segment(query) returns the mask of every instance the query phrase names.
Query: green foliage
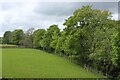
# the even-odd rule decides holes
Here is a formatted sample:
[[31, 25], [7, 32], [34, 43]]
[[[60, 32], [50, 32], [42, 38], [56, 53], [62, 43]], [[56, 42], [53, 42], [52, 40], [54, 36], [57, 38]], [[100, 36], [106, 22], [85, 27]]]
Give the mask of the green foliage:
[[43, 37], [46, 31], [43, 29], [39, 29], [35, 31], [34, 30], [33, 37], [33, 44], [35, 48], [41, 48], [42, 46], [41, 47]]
[[[57, 25], [51, 25], [47, 30], [43, 37], [43, 38], [41, 42], [41, 46], [44, 50], [51, 51], [52, 51], [54, 47], [53, 43], [55, 43], [51, 41], [53, 41], [53, 34], [55, 34], [55, 32], [59, 32], [59, 29]], [[50, 45], [51, 43], [51, 47]], [[56, 35], [57, 35], [57, 34], [56, 33]]]
[[61, 33], [60, 31], [60, 35], [57, 42], [56, 46], [55, 53], [59, 53], [61, 55], [65, 55], [64, 45], [66, 45], [64, 43], [66, 39], [66, 32], [62, 31]]
[[2, 43], [5, 44], [10, 44], [11, 42], [11, 35], [12, 35], [11, 31], [6, 31], [3, 36], [3, 40]]
[[22, 40], [24, 33], [22, 29], [17, 29], [12, 32], [11, 42], [16, 45], [20, 45], [20, 41]]
[[[64, 23], [65, 26], [67, 26], [64, 30], [67, 34], [66, 39], [64, 43], [65, 44], [64, 47], [66, 53], [72, 56], [76, 55], [74, 54], [78, 54], [77, 57], [77, 59], [81, 62], [79, 63], [83, 62], [83, 65], [86, 64], [92, 67], [101, 71], [106, 75], [109, 75], [112, 68], [113, 68], [112, 60], [115, 59], [113, 57], [111, 61], [111, 55], [112, 51], [115, 51], [111, 49], [112, 45], [112, 34], [113, 36], [116, 32], [118, 28], [117, 21], [111, 20], [110, 17], [111, 13], [109, 11], [105, 10], [92, 9], [91, 6], [87, 5], [89, 6], [84, 6], [80, 9], [77, 9], [73, 14], [73, 15], [68, 18]], [[74, 36], [77, 34], [78, 34], [78, 36]], [[79, 32], [76, 31], [79, 30]], [[112, 67], [107, 67], [110, 66]]]
[[114, 34], [114, 35], [112, 47], [113, 50], [112, 51], [111, 57], [114, 65], [116, 65], [120, 66], [120, 61], [119, 63], [120, 57], [120, 28], [116, 34]]
[[[52, 41], [50, 43], [50, 47], [51, 47], [56, 51], [56, 47], [58, 40], [58, 39], [60, 36], [60, 29], [57, 27], [59, 26], [57, 26], [55, 31], [53, 32], [52, 37]], [[55, 52], [55, 53], [56, 53], [57, 52]]]

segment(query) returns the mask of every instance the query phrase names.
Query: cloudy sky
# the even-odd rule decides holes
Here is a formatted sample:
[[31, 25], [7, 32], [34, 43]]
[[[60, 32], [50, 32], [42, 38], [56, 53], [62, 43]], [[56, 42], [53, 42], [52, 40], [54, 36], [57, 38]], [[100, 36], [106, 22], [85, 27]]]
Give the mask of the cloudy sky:
[[31, 2], [0, 2], [0, 36], [2, 36], [4, 32], [9, 30], [12, 31], [19, 28], [25, 30], [30, 29], [28, 28], [34, 27], [35, 29], [42, 28], [46, 29], [47, 28], [51, 25], [54, 24], [58, 24], [59, 28], [62, 29], [65, 27], [62, 25], [65, 19], [72, 15], [73, 11], [77, 9], [82, 7], [84, 5], [92, 4], [93, 6], [93, 8], [102, 9], [106, 9], [111, 11], [112, 13], [113, 19], [118, 19], [118, 2], [33, 2], [35, 3]]

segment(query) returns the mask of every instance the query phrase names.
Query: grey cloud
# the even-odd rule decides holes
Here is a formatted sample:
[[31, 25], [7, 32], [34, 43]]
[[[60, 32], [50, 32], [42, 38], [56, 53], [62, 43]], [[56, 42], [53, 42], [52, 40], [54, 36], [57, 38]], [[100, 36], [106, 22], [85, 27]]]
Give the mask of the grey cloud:
[[106, 9], [113, 13], [113, 14], [118, 13], [118, 3], [116, 2], [98, 2], [94, 4], [93, 7], [93, 8], [102, 9]]
[[117, 2], [58, 2], [60, 3], [56, 2], [50, 2], [52, 3], [48, 2], [50, 3], [45, 2], [47, 3], [39, 3], [38, 5], [34, 10], [34, 12], [39, 14], [40, 12], [40, 14], [49, 15], [64, 16], [71, 15], [76, 9], [80, 8], [84, 5], [93, 5], [93, 8], [102, 9], [109, 9], [112, 13], [116, 13], [118, 9], [118, 7]]
[[50, 2], [48, 3], [41, 3], [43, 4], [39, 3], [38, 5], [34, 11], [34, 12], [46, 15], [50, 15], [59, 16], [66, 16], [71, 15], [74, 10], [78, 8], [76, 7], [78, 4], [77, 2], [76, 4], [72, 3], [61, 2], [57, 3], [59, 2]]

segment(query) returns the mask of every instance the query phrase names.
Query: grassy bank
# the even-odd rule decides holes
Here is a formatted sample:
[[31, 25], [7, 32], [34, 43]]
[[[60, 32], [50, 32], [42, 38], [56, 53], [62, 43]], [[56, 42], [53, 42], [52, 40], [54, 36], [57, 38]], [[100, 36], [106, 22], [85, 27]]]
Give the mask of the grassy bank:
[[3, 69], [2, 76], [5, 77], [22, 78], [100, 78], [103, 77], [99, 75], [85, 70], [85, 69], [75, 64], [64, 58], [47, 53], [39, 50], [31, 49], [10, 49], [4, 48], [6, 49], [3, 49], [2, 59], [3, 64], [2, 65]]

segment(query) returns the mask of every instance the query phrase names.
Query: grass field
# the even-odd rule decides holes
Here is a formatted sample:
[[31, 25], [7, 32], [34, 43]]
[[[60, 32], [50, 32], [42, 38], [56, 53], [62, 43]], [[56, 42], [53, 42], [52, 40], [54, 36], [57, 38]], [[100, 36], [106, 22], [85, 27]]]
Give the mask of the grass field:
[[99, 75], [91, 72], [87, 71], [81, 67], [73, 63], [67, 59], [54, 55], [50, 54], [47, 53], [39, 50], [31, 49], [6, 49], [6, 48], [2, 50], [2, 77], [7, 77], [7, 78], [11, 77], [16, 78], [99, 78], [103, 77]]

